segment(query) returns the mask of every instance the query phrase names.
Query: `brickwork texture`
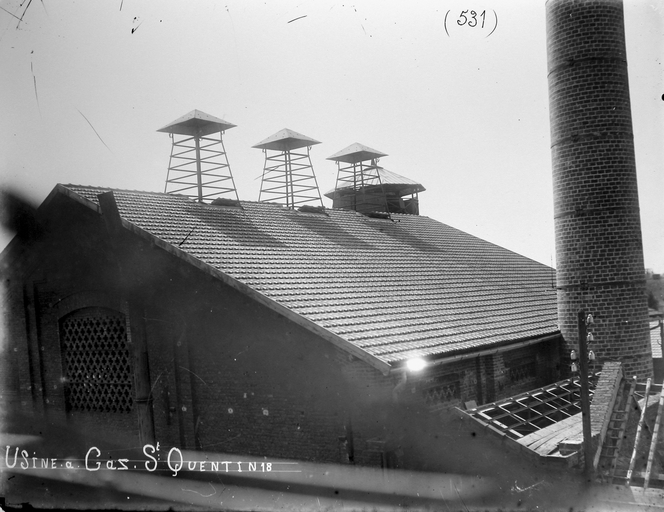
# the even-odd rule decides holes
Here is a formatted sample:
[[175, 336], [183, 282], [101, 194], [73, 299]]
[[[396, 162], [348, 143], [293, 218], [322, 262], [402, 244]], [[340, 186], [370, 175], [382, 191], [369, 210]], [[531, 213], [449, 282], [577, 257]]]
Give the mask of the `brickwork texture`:
[[617, 0], [548, 0], [547, 5], [547, 32], [550, 108], [559, 316], [559, 325], [565, 341], [565, 354], [578, 345], [577, 314], [581, 308], [593, 314], [596, 323], [593, 329], [596, 341], [592, 348], [600, 360], [620, 360], [627, 375], [649, 377], [653, 373], [648, 333], [648, 318], [626, 56], [622, 2]]

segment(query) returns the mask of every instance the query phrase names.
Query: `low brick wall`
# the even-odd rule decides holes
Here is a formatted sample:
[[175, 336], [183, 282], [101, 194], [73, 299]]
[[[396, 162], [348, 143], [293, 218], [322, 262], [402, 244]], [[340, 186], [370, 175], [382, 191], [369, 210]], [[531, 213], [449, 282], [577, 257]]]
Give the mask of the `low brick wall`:
[[[596, 452], [594, 462], [595, 466], [610, 422], [616, 399], [623, 376], [622, 364], [618, 362], [606, 362], [603, 366], [600, 378], [597, 384], [590, 407], [591, 432], [593, 447]], [[569, 453], [578, 452], [583, 455], [583, 433], [560, 442], [559, 448], [561, 453]]]

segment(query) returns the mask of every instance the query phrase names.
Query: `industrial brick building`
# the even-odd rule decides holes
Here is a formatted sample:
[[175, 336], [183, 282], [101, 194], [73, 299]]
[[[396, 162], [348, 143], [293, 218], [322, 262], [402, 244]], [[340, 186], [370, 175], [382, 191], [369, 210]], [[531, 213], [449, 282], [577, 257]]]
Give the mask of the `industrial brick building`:
[[[266, 152], [261, 193], [269, 202], [239, 202], [220, 134], [236, 125], [195, 110], [159, 130], [170, 134], [173, 144], [165, 194], [58, 185], [38, 210], [41, 236], [16, 238], [1, 256], [6, 279], [10, 348], [5, 397], [52, 420], [121, 432], [129, 445], [158, 441], [166, 445], [234, 453], [386, 466], [422, 467], [427, 454], [441, 449], [446, 410], [488, 404], [552, 383], [568, 376], [573, 349], [586, 349], [593, 336], [578, 340], [580, 310], [594, 316], [594, 354], [601, 363], [619, 360], [624, 373], [644, 379], [653, 375], [645, 286], [621, 1], [575, 2], [549, 0], [547, 14], [557, 271], [420, 215], [417, 193], [425, 189], [377, 165], [385, 154], [357, 143], [329, 157], [339, 166], [332, 210], [323, 208], [308, 151], [317, 141], [287, 128], [253, 146]], [[462, 464], [470, 446], [451, 434], [446, 440]], [[573, 398], [571, 381], [560, 388]]]
[[209, 205], [178, 195], [58, 185], [37, 211], [42, 235], [33, 239], [15, 238], [2, 255], [7, 294], [10, 359], [6, 374], [5, 398], [52, 421], [88, 426], [92, 432], [119, 431], [131, 446], [154, 441], [183, 448], [360, 464], [417, 467], [419, 463], [414, 444], [424, 427], [453, 407], [488, 403], [559, 379], [560, 346], [553, 271], [548, 267], [423, 216], [403, 214], [371, 216], [348, 210], [286, 207], [270, 203], [224, 201]]

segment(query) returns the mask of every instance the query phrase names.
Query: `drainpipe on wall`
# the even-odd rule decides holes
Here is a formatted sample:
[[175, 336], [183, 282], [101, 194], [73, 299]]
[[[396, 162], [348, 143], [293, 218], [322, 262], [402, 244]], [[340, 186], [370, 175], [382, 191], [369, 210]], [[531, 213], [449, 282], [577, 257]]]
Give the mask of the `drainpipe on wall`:
[[399, 380], [395, 386], [392, 392], [393, 402], [396, 403], [399, 401], [399, 396], [406, 386], [407, 382], [407, 373], [408, 373], [406, 369], [404, 369]]

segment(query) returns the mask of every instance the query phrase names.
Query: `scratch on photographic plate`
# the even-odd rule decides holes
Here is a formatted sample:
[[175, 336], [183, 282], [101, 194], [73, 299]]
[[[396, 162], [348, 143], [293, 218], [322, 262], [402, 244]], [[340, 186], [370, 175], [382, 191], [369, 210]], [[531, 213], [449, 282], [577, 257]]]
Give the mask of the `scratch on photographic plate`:
[[186, 371], [190, 373], [196, 377], [204, 384], [207, 386], [207, 383], [199, 376], [195, 373], [190, 370], [189, 369], [182, 366], [179, 366], [181, 369]]
[[81, 111], [77, 109], [79, 113], [86, 121], [90, 126], [99, 139], [106, 148], [112, 153], [110, 149], [103, 140], [92, 124], [88, 119]]
[[[142, 24], [143, 23], [142, 19], [135, 28], [134, 26], [131, 30], [131, 34], [134, 34]], [[137, 20], [137, 19], [135, 16], [134, 21], [135, 24]]]
[[34, 90], [37, 104], [39, 112], [41, 118], [41, 112], [38, 95], [37, 88], [36, 77], [34, 73], [33, 67], [33, 63], [31, 60], [31, 72], [33, 79]]
[[23, 20], [17, 16], [6, 9], [4, 7], [0, 6], [0, 9], [5, 12], [9, 14], [11, 16], [15, 18], [20, 22]]
[[286, 23], [288, 24], [300, 19], [307, 17], [307, 15], [302, 15], [304, 16], [295, 17], [297, 18], [292, 19]]
[[212, 488], [214, 491], [213, 493], [206, 495], [202, 494], [202, 493], [192, 489], [187, 489], [183, 488], [181, 489], [182, 491], [191, 492], [195, 493], [205, 498], [213, 496], [217, 494], [217, 491], [215, 487], [210, 483], [209, 484]]

